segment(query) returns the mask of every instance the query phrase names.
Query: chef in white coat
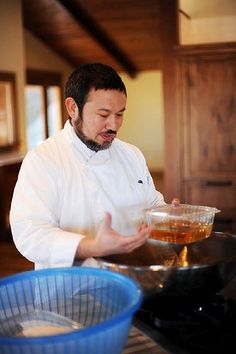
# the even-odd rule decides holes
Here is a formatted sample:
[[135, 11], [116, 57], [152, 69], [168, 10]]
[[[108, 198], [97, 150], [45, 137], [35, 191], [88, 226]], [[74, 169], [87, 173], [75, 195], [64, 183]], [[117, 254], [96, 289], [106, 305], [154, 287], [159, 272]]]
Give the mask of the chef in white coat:
[[130, 252], [144, 243], [150, 235], [151, 227], [142, 222], [142, 209], [165, 203], [163, 197], [155, 188], [144, 157], [137, 147], [119, 140], [116, 135], [122, 124], [126, 105], [126, 89], [119, 75], [111, 67], [98, 63], [84, 65], [73, 72], [67, 82], [65, 103], [69, 116], [62, 130], [54, 136], [49, 138], [27, 154], [23, 161], [13, 195], [10, 214], [10, 220], [13, 237], [16, 247], [26, 258], [35, 263], [35, 269], [72, 266], [74, 262], [82, 262], [88, 258]]

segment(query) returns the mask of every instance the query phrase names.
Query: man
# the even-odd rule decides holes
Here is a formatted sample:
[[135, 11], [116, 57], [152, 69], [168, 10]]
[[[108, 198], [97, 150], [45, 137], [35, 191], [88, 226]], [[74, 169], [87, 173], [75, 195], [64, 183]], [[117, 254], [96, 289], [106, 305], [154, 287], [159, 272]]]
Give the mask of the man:
[[53, 137], [49, 138], [27, 154], [23, 162], [14, 191], [10, 215], [10, 219], [13, 237], [16, 246], [23, 255], [35, 264], [35, 269], [70, 266], [75, 262], [82, 262], [90, 257], [98, 257], [111, 254], [129, 252], [145, 243], [151, 230], [145, 223], [139, 222], [142, 209], [165, 203], [163, 197], [155, 188], [142, 153], [134, 146], [118, 140], [115, 136], [122, 124], [126, 103], [126, 89], [120, 77], [111, 67], [98, 63], [85, 65], [73, 72], [67, 82], [65, 103], [69, 117], [63, 129]]

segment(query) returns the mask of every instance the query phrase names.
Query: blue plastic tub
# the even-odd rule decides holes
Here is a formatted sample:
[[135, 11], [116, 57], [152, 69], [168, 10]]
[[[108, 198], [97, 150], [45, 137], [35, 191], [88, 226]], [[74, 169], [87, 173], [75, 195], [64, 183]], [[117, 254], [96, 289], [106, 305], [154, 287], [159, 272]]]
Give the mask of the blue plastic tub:
[[[128, 335], [132, 318], [142, 302], [142, 292], [138, 284], [124, 275], [102, 269], [71, 267], [26, 272], [0, 279], [0, 354], [7, 354], [76, 354], [119, 354], [123, 351]], [[82, 328], [74, 328], [67, 333], [50, 335], [27, 337], [20, 337], [13, 334], [15, 328], [12, 324], [18, 325], [19, 318], [26, 318], [33, 314], [40, 314], [40, 321], [45, 314], [50, 314], [69, 323], [78, 323]]]

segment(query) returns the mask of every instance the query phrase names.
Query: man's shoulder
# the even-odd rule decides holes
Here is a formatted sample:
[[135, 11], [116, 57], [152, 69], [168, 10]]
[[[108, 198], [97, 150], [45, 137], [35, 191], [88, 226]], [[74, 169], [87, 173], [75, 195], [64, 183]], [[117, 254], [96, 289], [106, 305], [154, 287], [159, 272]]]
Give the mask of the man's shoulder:
[[[47, 138], [46, 140], [40, 143], [34, 148], [28, 152], [25, 158], [30, 160], [33, 159], [39, 161], [49, 161], [52, 163], [57, 160], [59, 155], [60, 155], [60, 150], [64, 148], [60, 145], [62, 145], [60, 142], [60, 138], [61, 132], [59, 132], [59, 133], [52, 137]], [[58, 140], [59, 137], [59, 142]]]
[[121, 149], [125, 149], [124, 150], [137, 152], [137, 151], [141, 152], [139, 148], [133, 144], [126, 142], [117, 138], [113, 141], [114, 147]]
[[142, 156], [143, 158], [143, 154], [139, 148], [133, 144], [126, 142], [117, 138], [113, 141], [113, 144], [112, 144], [115, 150], [117, 150], [130, 155], [136, 156], [140, 158]]

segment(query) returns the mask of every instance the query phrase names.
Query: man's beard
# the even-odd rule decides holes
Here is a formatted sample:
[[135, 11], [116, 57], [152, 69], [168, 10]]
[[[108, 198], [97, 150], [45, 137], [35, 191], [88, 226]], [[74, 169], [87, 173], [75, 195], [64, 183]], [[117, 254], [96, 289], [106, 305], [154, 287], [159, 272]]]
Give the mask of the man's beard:
[[[111, 145], [113, 141], [105, 142], [102, 144], [100, 144], [93, 140], [88, 138], [82, 131], [82, 120], [83, 119], [79, 118], [74, 123], [74, 128], [75, 132], [78, 137], [87, 147], [93, 151], [98, 152], [98, 151], [108, 149]], [[104, 133], [111, 134], [116, 134], [116, 132], [111, 130], [108, 130]]]

